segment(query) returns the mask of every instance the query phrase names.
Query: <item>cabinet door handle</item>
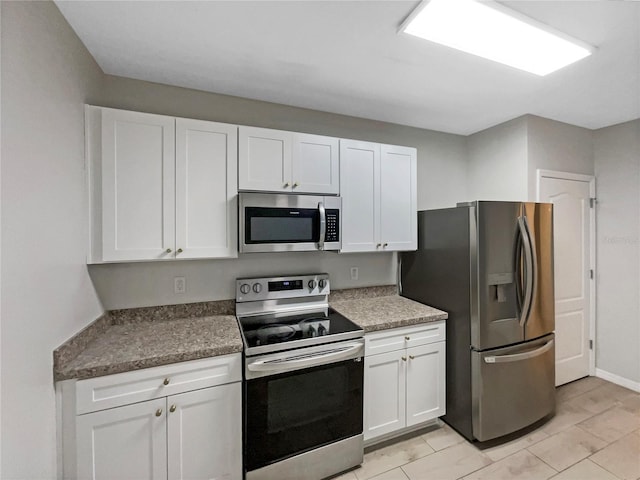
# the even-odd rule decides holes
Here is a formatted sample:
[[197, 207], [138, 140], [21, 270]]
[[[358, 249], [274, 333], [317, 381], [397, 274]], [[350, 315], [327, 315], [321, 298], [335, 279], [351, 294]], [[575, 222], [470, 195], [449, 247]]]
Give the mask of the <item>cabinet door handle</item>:
[[380, 248], [381, 246], [381, 245], [379, 242], [377, 245], [376, 243], [376, 248]]
[[171, 404], [170, 411], [171, 413], [175, 412], [177, 407], [176, 406], [174, 403], [172, 406]]
[[294, 182], [292, 186], [294, 187], [292, 188], [295, 188], [299, 186], [299, 183], [298, 182]]
[[155, 416], [158, 417], [160, 417], [162, 414], [162, 410], [161, 408], [159, 409], [155, 412]]
[[284, 188], [289, 187], [290, 183], [289, 182], [285, 182], [283, 186]]
[[415, 359], [416, 358], [412, 355], [410, 355], [409, 358], [411, 360]]
[[386, 248], [388, 245], [389, 244], [385, 242], [384, 244], [383, 242], [383, 248]]
[[172, 252], [173, 251], [169, 248], [167, 248], [166, 251], [167, 254]]
[[410, 336], [406, 336], [404, 337], [406, 341], [409, 341], [410, 340]]
[[402, 356], [401, 359], [406, 362], [407, 358], [404, 356]]
[[183, 249], [182, 248], [178, 248], [177, 252], [175, 253], [179, 254], [183, 252]]
[[169, 384], [170, 383], [170, 379], [169, 378], [165, 378], [163, 382], [163, 386], [164, 384], [165, 386]]

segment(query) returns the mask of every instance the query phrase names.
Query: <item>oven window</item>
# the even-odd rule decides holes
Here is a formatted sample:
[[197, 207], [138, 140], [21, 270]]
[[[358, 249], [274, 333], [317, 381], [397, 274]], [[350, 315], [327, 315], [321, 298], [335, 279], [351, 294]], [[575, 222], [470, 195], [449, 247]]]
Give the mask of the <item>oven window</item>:
[[350, 360], [342, 362], [246, 381], [245, 402], [246, 427], [245, 442], [245, 461], [247, 470], [252, 470], [303, 452], [362, 433], [362, 418], [363, 362]]
[[315, 209], [245, 207], [245, 230], [246, 234], [245, 243], [249, 244], [270, 243], [288, 243], [317, 242], [319, 235], [319, 211]]

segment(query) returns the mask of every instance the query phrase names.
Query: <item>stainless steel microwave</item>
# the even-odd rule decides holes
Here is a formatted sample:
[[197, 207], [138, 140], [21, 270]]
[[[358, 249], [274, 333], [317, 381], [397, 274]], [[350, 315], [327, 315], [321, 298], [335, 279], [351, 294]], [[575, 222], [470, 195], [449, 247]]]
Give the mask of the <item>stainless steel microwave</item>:
[[341, 249], [340, 228], [340, 220], [341, 198], [336, 196], [292, 195], [284, 194], [239, 193], [239, 249], [240, 253], [330, 250], [337, 250]]

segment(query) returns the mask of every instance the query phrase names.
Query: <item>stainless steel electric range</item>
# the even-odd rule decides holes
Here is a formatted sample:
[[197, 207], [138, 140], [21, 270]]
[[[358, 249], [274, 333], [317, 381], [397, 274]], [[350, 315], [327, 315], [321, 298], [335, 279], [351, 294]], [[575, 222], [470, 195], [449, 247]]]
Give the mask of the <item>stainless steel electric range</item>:
[[238, 279], [236, 287], [236, 311], [245, 347], [243, 394], [244, 430], [244, 472], [247, 480], [319, 480], [361, 464], [363, 457], [363, 372], [364, 336], [361, 328], [329, 307], [330, 281], [326, 273], [281, 277]]

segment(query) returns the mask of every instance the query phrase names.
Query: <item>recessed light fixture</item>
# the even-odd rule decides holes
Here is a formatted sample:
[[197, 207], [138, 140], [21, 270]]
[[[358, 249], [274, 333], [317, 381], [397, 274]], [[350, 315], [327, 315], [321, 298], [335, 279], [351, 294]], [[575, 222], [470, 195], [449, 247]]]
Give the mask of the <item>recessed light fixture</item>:
[[548, 26], [493, 1], [459, 0], [424, 0], [401, 25], [400, 31], [434, 42], [542, 76], [550, 73], [590, 55], [596, 48], [555, 30]]

